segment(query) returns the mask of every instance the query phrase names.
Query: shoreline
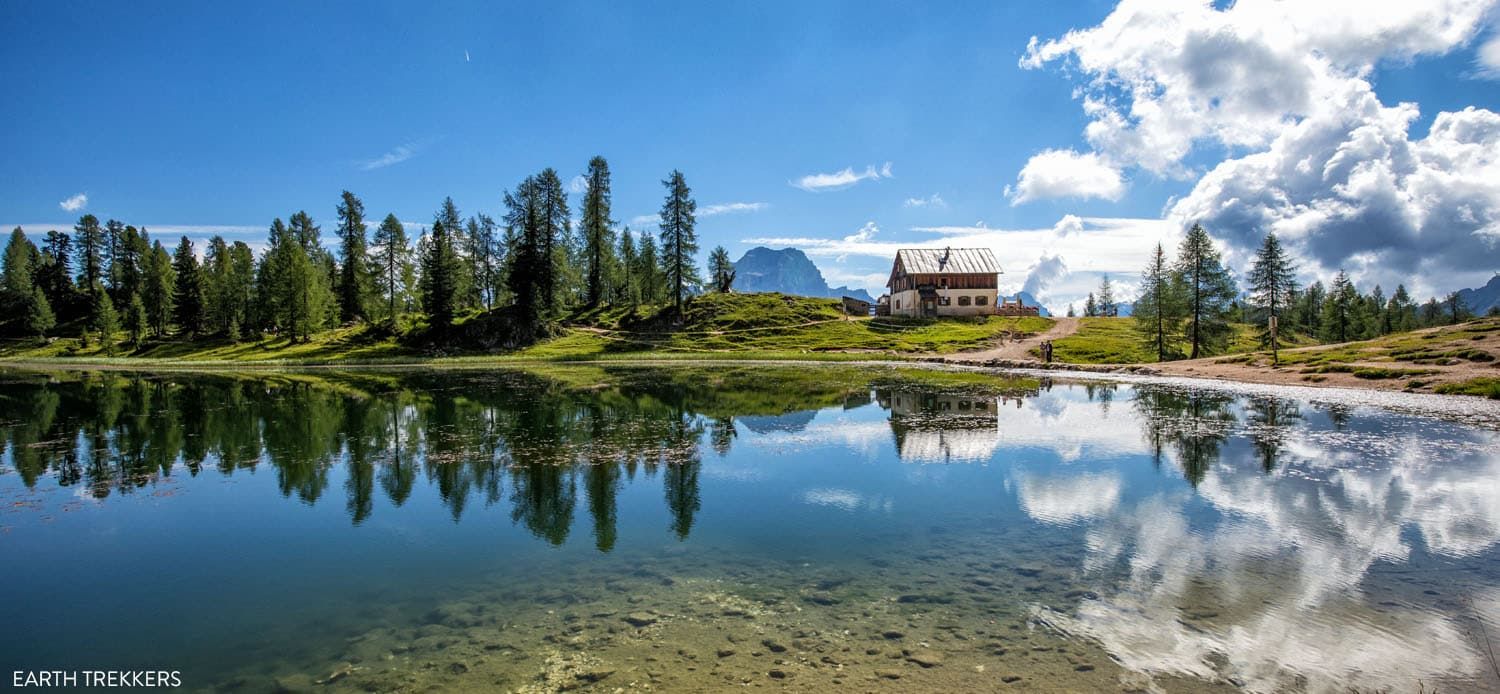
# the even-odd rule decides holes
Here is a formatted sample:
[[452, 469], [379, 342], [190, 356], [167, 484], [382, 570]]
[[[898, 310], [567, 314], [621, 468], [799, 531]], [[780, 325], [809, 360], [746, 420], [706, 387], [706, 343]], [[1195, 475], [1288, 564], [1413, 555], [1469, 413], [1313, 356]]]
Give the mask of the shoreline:
[[[360, 361], [240, 361], [212, 360], [186, 361], [121, 358], [108, 360], [78, 359], [0, 359], [0, 367], [34, 371], [169, 371], [202, 373], [349, 370], [462, 370], [548, 366], [582, 366], [667, 367], [679, 365], [779, 365], [842, 366], [977, 371], [1079, 380], [1101, 380], [1124, 383], [1145, 383], [1294, 397], [1352, 405], [1388, 406], [1394, 395], [1417, 404], [1420, 411], [1447, 410], [1466, 415], [1479, 415], [1485, 422], [1500, 423], [1500, 401], [1473, 395], [1415, 392], [1399, 388], [1397, 382], [1349, 379], [1327, 379], [1317, 382], [1293, 381], [1294, 373], [1264, 370], [1235, 364], [1213, 364], [1211, 359], [1153, 364], [1077, 364], [1056, 362], [1049, 364], [1028, 360], [966, 358], [976, 354], [925, 355], [902, 358], [870, 358], [850, 353], [836, 353], [850, 358], [801, 358], [745, 353], [744, 357], [706, 357], [696, 354], [609, 359], [561, 359], [479, 356]], [[1462, 403], [1458, 408], [1437, 403]]]

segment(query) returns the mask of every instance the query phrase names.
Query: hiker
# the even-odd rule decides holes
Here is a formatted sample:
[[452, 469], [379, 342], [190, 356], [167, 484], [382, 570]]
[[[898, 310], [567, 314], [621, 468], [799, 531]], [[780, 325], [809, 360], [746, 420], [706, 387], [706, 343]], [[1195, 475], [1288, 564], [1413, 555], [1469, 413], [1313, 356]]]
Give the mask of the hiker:
[[1052, 342], [1049, 340], [1043, 342], [1041, 348], [1042, 355], [1045, 363], [1050, 364], [1052, 357], [1053, 347]]

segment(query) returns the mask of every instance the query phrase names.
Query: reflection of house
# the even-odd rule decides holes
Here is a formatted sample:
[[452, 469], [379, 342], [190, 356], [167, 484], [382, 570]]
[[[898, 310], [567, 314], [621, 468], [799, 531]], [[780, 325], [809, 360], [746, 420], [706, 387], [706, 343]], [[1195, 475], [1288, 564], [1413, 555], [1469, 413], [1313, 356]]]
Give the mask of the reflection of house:
[[887, 285], [890, 290], [890, 313], [894, 316], [923, 317], [989, 315], [995, 312], [998, 295], [997, 286], [1000, 269], [990, 249], [946, 249], [898, 249]]
[[980, 462], [990, 460], [999, 444], [998, 413], [999, 401], [993, 396], [940, 393], [907, 390], [883, 391], [876, 392], [879, 404], [891, 412], [890, 422], [901, 460], [915, 462]]

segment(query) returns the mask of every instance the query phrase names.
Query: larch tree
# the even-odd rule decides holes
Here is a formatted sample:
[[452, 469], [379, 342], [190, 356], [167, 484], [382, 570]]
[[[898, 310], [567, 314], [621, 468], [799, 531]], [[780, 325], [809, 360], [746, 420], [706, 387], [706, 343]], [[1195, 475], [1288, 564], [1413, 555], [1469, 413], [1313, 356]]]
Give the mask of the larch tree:
[[710, 252], [708, 265], [712, 284], [716, 292], [725, 293], [731, 291], [735, 276], [735, 269], [727, 251], [723, 246], [717, 246]]
[[1178, 344], [1182, 337], [1183, 310], [1184, 305], [1180, 283], [1174, 274], [1162, 245], [1158, 243], [1142, 275], [1141, 293], [1136, 301], [1132, 312], [1135, 328], [1142, 341], [1159, 362], [1180, 356]]
[[1190, 358], [1197, 358], [1222, 349], [1227, 344], [1231, 331], [1228, 321], [1229, 307], [1235, 296], [1233, 281], [1206, 231], [1198, 224], [1194, 224], [1183, 240], [1178, 254], [1177, 274], [1182, 278], [1186, 308], [1185, 334], [1190, 346]]
[[1118, 306], [1117, 301], [1114, 295], [1113, 287], [1107, 274], [1102, 276], [1100, 285], [1096, 295], [1096, 305], [1097, 315], [1105, 317], [1113, 317], [1117, 315], [1118, 311]]
[[1266, 319], [1266, 327], [1261, 336], [1262, 343], [1270, 347], [1274, 364], [1279, 364], [1279, 348], [1282, 341], [1279, 334], [1282, 320], [1289, 311], [1296, 293], [1295, 265], [1273, 232], [1266, 235], [1249, 272], [1250, 302]]
[[364, 205], [359, 198], [349, 191], [344, 190], [337, 208], [340, 264], [337, 290], [341, 321], [346, 323], [369, 318], [367, 303], [373, 292], [373, 286], [366, 234], [367, 228], [364, 219]]
[[373, 262], [380, 276], [381, 292], [386, 300], [387, 306], [386, 318], [394, 326], [398, 311], [397, 305], [403, 293], [409, 289], [404, 280], [410, 274], [411, 254], [410, 243], [403, 225], [394, 214], [388, 214], [374, 234]]
[[698, 250], [695, 228], [696, 204], [681, 172], [674, 169], [663, 182], [668, 191], [660, 213], [661, 262], [672, 297], [675, 313], [680, 317], [685, 294], [696, 284], [700, 283], [694, 256]]
[[571, 273], [569, 240], [571, 236], [571, 223], [566, 193], [561, 180], [554, 169], [546, 168], [536, 178], [539, 207], [537, 221], [539, 225], [538, 231], [542, 244], [542, 259], [546, 266], [545, 272], [539, 267], [539, 288], [543, 319], [550, 319], [560, 312], [565, 293], [564, 281]]
[[592, 307], [608, 300], [609, 276], [614, 266], [613, 222], [610, 218], [611, 210], [611, 183], [608, 162], [601, 156], [595, 156], [590, 160], [586, 177], [587, 188], [581, 205], [583, 241], [583, 272], [585, 284], [585, 304]]
[[1359, 300], [1358, 294], [1347, 274], [1340, 269], [1328, 291], [1323, 303], [1321, 314], [1322, 321], [1321, 334], [1325, 341], [1334, 342], [1345, 342], [1351, 340], [1351, 332], [1354, 326], [1355, 303]]

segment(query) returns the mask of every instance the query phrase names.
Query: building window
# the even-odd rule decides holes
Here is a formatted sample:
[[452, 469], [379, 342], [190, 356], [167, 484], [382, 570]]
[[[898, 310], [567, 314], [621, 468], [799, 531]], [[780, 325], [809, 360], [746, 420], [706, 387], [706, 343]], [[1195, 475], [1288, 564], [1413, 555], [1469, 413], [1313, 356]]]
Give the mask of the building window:
[[894, 308], [899, 309], [901, 308], [901, 301], [897, 298], [894, 302]]
[[975, 305], [980, 306], [987, 305], [987, 297], [982, 295], [974, 298]]
[[945, 277], [940, 279], [940, 285], [945, 288], [949, 285], [949, 279]]
[[950, 306], [950, 297], [943, 296], [938, 298], [938, 305], [943, 306]]
[[960, 296], [958, 299], [958, 306], [970, 306], [970, 297], [966, 296]]

